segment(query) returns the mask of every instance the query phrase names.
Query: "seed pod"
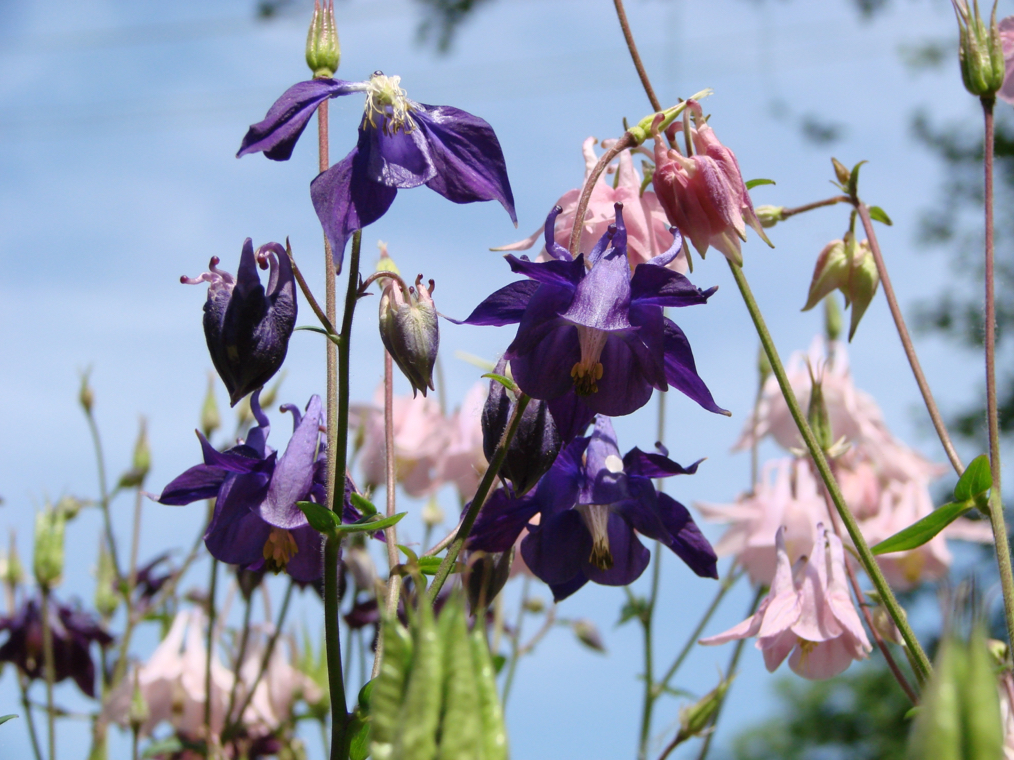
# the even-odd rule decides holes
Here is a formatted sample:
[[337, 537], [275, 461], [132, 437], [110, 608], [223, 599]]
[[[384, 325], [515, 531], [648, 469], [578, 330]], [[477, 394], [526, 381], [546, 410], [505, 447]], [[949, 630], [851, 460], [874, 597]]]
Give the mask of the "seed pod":
[[405, 689], [412, 660], [413, 643], [408, 631], [399, 623], [396, 617], [385, 616], [383, 621], [384, 647], [381, 667], [372, 691], [370, 701], [370, 711], [372, 722], [372, 756], [377, 760], [386, 760], [392, 757], [400, 712], [405, 695]]
[[497, 693], [496, 674], [482, 627], [476, 624], [470, 635], [473, 663], [475, 671], [478, 696], [478, 705], [482, 728], [483, 760], [507, 760], [509, 753], [503, 712]]
[[456, 592], [442, 609], [439, 622], [440, 637], [444, 650], [443, 707], [441, 721], [442, 728], [439, 749], [437, 756], [438, 760], [484, 760], [482, 738], [483, 724], [476, 708], [479, 698], [471, 646], [461, 596]]
[[394, 760], [433, 760], [437, 750], [437, 732], [440, 718], [443, 662], [441, 641], [437, 633], [433, 611], [423, 597], [420, 602], [413, 626], [413, 657], [404, 699], [399, 715], [393, 755]]

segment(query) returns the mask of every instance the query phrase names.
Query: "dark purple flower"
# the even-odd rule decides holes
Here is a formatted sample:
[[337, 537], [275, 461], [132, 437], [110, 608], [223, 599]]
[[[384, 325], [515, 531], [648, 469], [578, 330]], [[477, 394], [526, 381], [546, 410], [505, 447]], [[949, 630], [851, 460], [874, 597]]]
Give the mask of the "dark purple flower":
[[387, 211], [399, 190], [425, 185], [455, 203], [498, 200], [517, 224], [516, 214], [502, 150], [490, 124], [456, 107], [423, 105], [409, 99], [399, 85], [401, 77], [388, 77], [377, 71], [367, 82], [352, 82], [323, 78], [299, 83], [288, 89], [270, 109], [263, 121], [250, 127], [237, 156], [260, 151], [273, 160], [287, 160], [317, 106], [327, 99], [364, 91], [367, 97], [356, 147], [342, 160], [319, 175], [311, 184], [311, 197], [339, 269], [346, 242], [352, 233], [376, 221]]
[[[616, 221], [586, 257], [581, 253], [575, 258], [554, 240], [553, 233], [560, 206], [551, 211], [546, 223], [546, 250], [555, 259], [541, 264], [509, 254], [505, 257], [514, 272], [531, 278], [510, 284], [490, 295], [464, 322], [477, 325], [519, 324], [517, 335], [506, 351], [517, 385], [532, 398], [554, 401], [573, 392], [590, 412], [612, 416], [627, 415], [646, 404], [654, 388], [664, 392], [671, 384], [710, 411], [729, 414], [716, 405], [709, 390], [697, 373], [692, 351], [681, 329], [663, 315], [663, 308], [704, 304], [717, 288], [702, 291], [666, 266], [681, 251], [682, 239], [677, 232], [670, 250], [630, 270], [621, 204], [616, 203]], [[580, 433], [581, 424], [563, 424], [558, 427]], [[572, 410], [574, 421], [588, 420], [585, 412]]]
[[[87, 696], [94, 697], [95, 669], [90, 652], [91, 643], [96, 642], [101, 646], [108, 646], [114, 639], [89, 614], [77, 607], [62, 605], [51, 596], [50, 601], [49, 618], [52, 635], [56, 683], [70, 677]], [[0, 618], [0, 630], [8, 631], [8, 638], [0, 648], [0, 662], [14, 663], [29, 679], [40, 679], [45, 677], [41, 604], [39, 599], [30, 598], [12, 616]]]
[[[204, 307], [204, 329], [211, 358], [230, 395], [230, 401], [233, 406], [250, 392], [263, 386], [279, 369], [285, 357], [289, 340], [295, 324], [297, 309], [294, 278], [289, 258], [284, 248], [278, 243], [267, 243], [254, 252], [251, 239], [247, 237], [243, 246], [237, 277], [217, 268], [220, 258], [212, 257], [209, 271], [196, 278], [181, 277], [181, 283], [190, 284], [209, 283], [208, 297]], [[263, 269], [271, 268], [266, 292], [259, 279], [257, 269], [258, 265]]]
[[[655, 489], [652, 479], [696, 472], [699, 462], [684, 468], [661, 453], [645, 453], [635, 447], [621, 459], [610, 418], [598, 415], [592, 436], [577, 438], [565, 448], [531, 495], [514, 499], [504, 488], [495, 492], [480, 513], [468, 542], [468, 549], [492, 552], [508, 551], [525, 527], [530, 533], [521, 541], [521, 555], [532, 572], [551, 587], [557, 602], [575, 592], [589, 580], [606, 585], [628, 585], [638, 578], [647, 566], [651, 553], [640, 542], [635, 532], [665, 544], [699, 576], [717, 578], [716, 554], [683, 505]], [[531, 524], [536, 514], [541, 515], [538, 524]]]
[[[303, 415], [293, 404], [281, 407], [293, 415], [294, 431], [282, 456], [265, 444], [271, 427], [259, 404], [258, 392], [251, 399], [251, 408], [258, 425], [250, 430], [246, 441], [223, 452], [216, 451], [199, 431], [205, 462], [190, 468], [166, 486], [157, 501], [169, 505], [184, 505], [203, 499], [216, 498], [215, 509], [204, 538], [209, 552], [220, 561], [256, 570], [264, 566], [275, 571], [284, 570], [297, 581], [307, 583], [320, 579], [322, 572], [322, 536], [308, 524], [305, 516], [296, 504], [300, 501], [324, 502], [325, 495], [326, 445], [321, 435], [321, 399], [313, 395]], [[361, 517], [346, 498], [343, 520], [353, 521]], [[347, 492], [351, 493], [352, 483], [347, 481]]]

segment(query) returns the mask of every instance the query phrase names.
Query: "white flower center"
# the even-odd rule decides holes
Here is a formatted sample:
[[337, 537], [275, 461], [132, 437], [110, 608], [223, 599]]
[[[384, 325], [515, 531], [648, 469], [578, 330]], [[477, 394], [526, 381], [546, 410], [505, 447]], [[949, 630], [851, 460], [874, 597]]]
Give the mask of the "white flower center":
[[365, 115], [371, 126], [376, 127], [375, 117], [379, 115], [383, 125], [384, 135], [390, 135], [401, 131], [410, 132], [416, 126], [409, 114], [412, 109], [405, 92], [400, 86], [400, 76], [386, 76], [377, 71], [369, 81], [366, 93]]
[[580, 504], [575, 506], [592, 537], [593, 545], [589, 560], [591, 564], [602, 570], [609, 570], [613, 564], [613, 559], [610, 551], [608, 530], [609, 506], [597, 504]]

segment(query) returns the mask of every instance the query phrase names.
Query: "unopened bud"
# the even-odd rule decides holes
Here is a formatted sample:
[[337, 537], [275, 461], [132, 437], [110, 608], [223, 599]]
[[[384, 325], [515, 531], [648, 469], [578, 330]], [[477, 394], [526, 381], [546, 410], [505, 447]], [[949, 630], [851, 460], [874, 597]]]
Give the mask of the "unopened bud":
[[324, 0], [323, 8], [318, 0], [315, 0], [314, 12], [308, 34], [306, 48], [306, 61], [315, 78], [331, 78], [339, 67], [341, 51], [334, 15], [333, 0]]
[[434, 389], [432, 377], [439, 344], [439, 331], [436, 311], [431, 295], [435, 284], [430, 280], [428, 288], [422, 284], [423, 277], [419, 274], [413, 287], [404, 292], [401, 282], [389, 278], [381, 295], [379, 323], [381, 337], [385, 347], [413, 388], [413, 395], [420, 390], [425, 397], [428, 389]]
[[64, 550], [65, 518], [60, 512], [50, 506], [36, 514], [34, 557], [34, 574], [39, 585], [45, 588], [51, 588], [60, 582], [64, 564]]
[[806, 303], [801, 311], [809, 311], [826, 296], [836, 290], [847, 286], [851, 259], [851, 253], [855, 243], [854, 238], [849, 231], [844, 239], [834, 240], [829, 243], [821, 250], [816, 261]]
[[715, 716], [734, 677], [734, 675], [721, 681], [718, 686], [694, 704], [682, 708], [679, 713], [680, 721], [680, 727], [677, 737], [677, 743], [699, 735], [706, 730]]
[[149, 707], [139, 685], [139, 672], [135, 670], [134, 677], [134, 685], [130, 704], [128, 712], [128, 721], [133, 731], [139, 732], [142, 725], [148, 721], [151, 715]]
[[822, 451], [827, 452], [831, 449], [834, 441], [829, 417], [822, 390], [823, 368], [819, 368], [816, 377], [811, 366], [810, 369], [811, 391], [807, 415], [809, 425]]
[[68, 495], [59, 499], [55, 506], [56, 510], [60, 512], [67, 521], [71, 520], [79, 514], [84, 505], [81, 500], [73, 496]]
[[6, 558], [6, 565], [2, 577], [3, 582], [13, 589], [23, 583], [25, 576], [24, 568], [21, 562], [17, 548], [15, 532], [11, 531], [10, 538], [9, 551]]
[[545, 603], [543, 599], [539, 597], [529, 597], [524, 604], [525, 611], [532, 614], [541, 614], [545, 609]]
[[260, 587], [267, 570], [263, 565], [259, 570], [254, 570], [238, 567], [236, 571], [236, 578], [239, 589], [245, 601], [249, 602], [257, 588]]
[[142, 417], [140, 421], [140, 428], [133, 454], [131, 469], [122, 475], [118, 484], [120, 488], [134, 488], [142, 485], [150, 469], [151, 458], [146, 426], [146, 420]]
[[81, 374], [81, 381], [79, 393], [79, 402], [87, 415], [91, 415], [94, 403], [94, 392], [89, 382], [90, 373], [90, 369]]
[[966, 0], [951, 0], [959, 23], [959, 61], [964, 85], [967, 91], [976, 96], [993, 96], [1003, 85], [1005, 74], [1005, 64], [1002, 44], [996, 20], [996, 5], [995, 2], [989, 23], [984, 22], [979, 11], [978, 0], [975, 0], [971, 9]]
[[988, 639], [986, 645], [995, 668], [1006, 669], [1010, 669], [1011, 664], [1008, 659], [1008, 646], [1005, 642], [994, 639]]
[[766, 205], [762, 205], [755, 208], [755, 213], [762, 227], [767, 228], [773, 227], [779, 222], [785, 221], [784, 214], [785, 208], [780, 206]]
[[118, 588], [118, 582], [116, 569], [114, 565], [112, 556], [104, 540], [100, 544], [98, 560], [96, 571], [96, 587], [94, 600], [96, 609], [103, 618], [108, 619], [112, 617], [118, 608], [121, 598]]
[[221, 417], [219, 411], [215, 394], [215, 375], [210, 373], [209, 377], [208, 388], [201, 410], [200, 417], [200, 425], [202, 432], [206, 438], [210, 438], [213, 432], [221, 426]]
[[579, 641], [586, 646], [598, 652], [605, 653], [606, 649], [600, 634], [596, 626], [590, 620], [584, 619], [579, 619], [572, 622], [572, 630]]
[[489, 606], [505, 585], [510, 576], [510, 570], [515, 551], [513, 547], [508, 551], [492, 553], [477, 552], [473, 555], [474, 560], [470, 561], [470, 571], [467, 578], [466, 587], [470, 608], [473, 614], [480, 614], [481, 609]]
[[831, 159], [836, 177], [839, 183], [844, 186], [847, 186], [851, 177], [851, 173], [847, 167], [839, 161], [832, 157]]
[[851, 341], [862, 317], [872, 300], [879, 286], [879, 273], [868, 241], [863, 240], [853, 251], [847, 286], [844, 290], [846, 297], [851, 303], [851, 315], [849, 341]]
[[825, 334], [829, 343], [832, 343], [837, 340], [841, 333], [843, 324], [842, 312], [834, 297], [830, 296], [824, 297], [825, 312], [824, 316]]

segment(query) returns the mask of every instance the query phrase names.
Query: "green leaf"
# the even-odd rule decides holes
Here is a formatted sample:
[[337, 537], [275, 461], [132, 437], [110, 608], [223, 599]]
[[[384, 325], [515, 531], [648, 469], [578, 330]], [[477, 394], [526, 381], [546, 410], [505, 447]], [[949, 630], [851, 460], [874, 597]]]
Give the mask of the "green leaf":
[[992, 485], [992, 479], [989, 460], [987, 454], [982, 454], [973, 459], [959, 479], [954, 490], [955, 500], [963, 502], [989, 490]]
[[350, 494], [351, 503], [355, 507], [367, 517], [370, 517], [377, 514], [378, 512], [377, 508], [368, 499], [357, 493], [354, 492]]
[[358, 707], [352, 714], [346, 728], [349, 746], [348, 760], [366, 760], [369, 756], [371, 734], [369, 717], [362, 714]]
[[620, 617], [616, 625], [618, 627], [634, 619], [642, 619], [647, 610], [648, 605], [647, 600], [641, 597], [630, 597], [621, 609]]
[[341, 524], [337, 525], [332, 529], [337, 533], [342, 534], [360, 532], [373, 532], [393, 526], [406, 516], [407, 512], [396, 514], [392, 516], [378, 519], [369, 518], [348, 524]]
[[747, 190], [750, 190], [757, 186], [768, 185], [776, 185], [775, 181], [768, 179], [759, 178], [750, 180], [745, 183]]
[[853, 168], [850, 174], [848, 184], [848, 193], [853, 198], [857, 196], [857, 191], [859, 172], [861, 166], [868, 162], [864, 160], [856, 164]]
[[359, 692], [357, 701], [360, 709], [362, 710], [364, 714], [368, 715], [370, 710], [370, 704], [372, 693], [376, 680], [375, 678], [369, 681], [363, 686]]
[[0, 716], [0, 724], [4, 723], [15, 718], [20, 717], [16, 714], [8, 714], [6, 715]]
[[321, 328], [308, 326], [299, 326], [294, 328], [296, 330], [308, 331], [318, 333], [323, 335], [332, 341], [336, 345], [340, 347], [341, 343], [341, 336], [329, 332]]
[[302, 501], [297, 503], [297, 505], [307, 518], [308, 522], [314, 529], [323, 534], [328, 535], [335, 531], [340, 522], [339, 518], [329, 509], [323, 505], [314, 502]]
[[871, 206], [868, 210], [871, 218], [888, 226], [892, 226], [893, 222], [882, 208], [878, 206]]
[[513, 392], [518, 392], [518, 387], [511, 379], [503, 375], [491, 372], [482, 375], [483, 378], [489, 378], [498, 382], [507, 389]]
[[492, 656], [492, 661], [494, 670], [498, 675], [506, 663], [507, 659], [503, 654], [497, 654]]
[[141, 757], [146, 759], [171, 754], [175, 754], [183, 751], [184, 747], [180, 740], [176, 737], [171, 737], [166, 739], [152, 742], [144, 751]]
[[421, 572], [426, 575], [435, 575], [442, 561], [440, 557], [432, 556], [424, 556], [418, 558], [417, 562]]
[[410, 562], [418, 562], [418, 555], [412, 550], [406, 546], [398, 544], [397, 547], [400, 550], [406, 555]]
[[927, 516], [871, 548], [873, 554], [877, 555], [914, 549], [928, 542], [948, 525], [971, 509], [975, 503], [967, 502], [954, 502], [943, 505]]

